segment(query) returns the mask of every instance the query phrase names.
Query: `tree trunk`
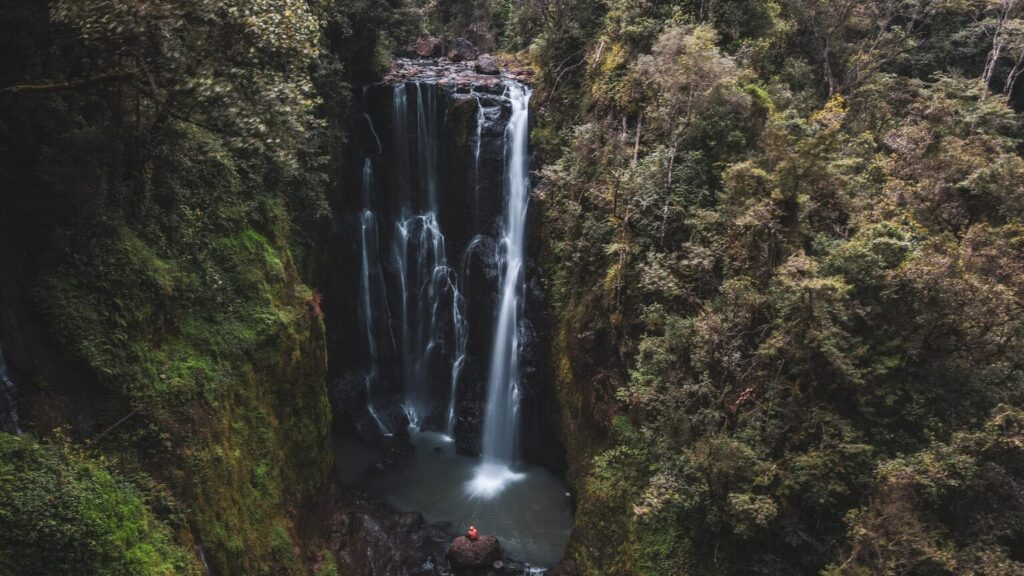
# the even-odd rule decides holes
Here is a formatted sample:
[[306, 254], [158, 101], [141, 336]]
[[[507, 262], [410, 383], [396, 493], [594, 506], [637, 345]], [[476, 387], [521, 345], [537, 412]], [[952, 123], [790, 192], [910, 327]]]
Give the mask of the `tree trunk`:
[[1003, 93], [1008, 101], [1012, 98], [1013, 89], [1021, 73], [1024, 72], [1024, 48], [1022, 48], [1014, 66], [1006, 80]]
[[661, 230], [661, 245], [664, 250], [666, 247], [666, 241], [667, 225], [670, 203], [674, 162], [676, 155], [676, 151], [673, 149], [670, 159], [668, 171], [666, 188], [664, 204], [663, 203]]
[[641, 131], [642, 127], [643, 113], [642, 111], [639, 116], [638, 121], [636, 128], [635, 137], [634, 148], [631, 162], [634, 167], [638, 161], [639, 150]]

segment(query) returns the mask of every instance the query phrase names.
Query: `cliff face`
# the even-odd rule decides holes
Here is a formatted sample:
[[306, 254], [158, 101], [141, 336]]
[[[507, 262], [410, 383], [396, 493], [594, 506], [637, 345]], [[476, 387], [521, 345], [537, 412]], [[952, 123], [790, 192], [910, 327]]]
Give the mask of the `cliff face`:
[[[311, 541], [295, 538], [304, 519], [293, 511], [328, 485], [332, 459], [329, 444], [330, 413], [325, 386], [326, 354], [318, 297], [298, 275], [292, 253], [300, 253], [297, 202], [321, 197], [324, 190], [288, 149], [278, 156], [246, 148], [230, 130], [215, 129], [175, 106], [183, 95], [161, 84], [159, 93], [142, 92], [129, 80], [113, 80], [4, 94], [0, 109], [0, 341], [12, 389], [3, 395], [16, 401], [19, 428], [46, 445], [69, 445], [72, 465], [130, 485], [126, 502], [145, 501], [181, 556], [198, 560], [200, 551], [216, 574], [307, 573]], [[0, 24], [8, 41], [0, 72], [3, 86], [93, 74], [81, 68], [84, 58], [103, 63], [101, 51], [68, 41], [50, 21], [45, 4], [25, 5]], [[51, 541], [55, 554], [91, 544], [70, 537]], [[111, 569], [99, 555], [95, 564], [84, 563], [76, 570], [97, 575]], [[104, 494], [105, 487], [84, 481], [82, 492]], [[91, 512], [102, 518], [116, 513], [101, 506], [112, 499]], [[12, 567], [14, 573], [35, 573], [28, 564]], [[63, 510], [43, 509], [58, 524]], [[30, 519], [14, 517], [11, 526], [26, 525]]]
[[[329, 412], [324, 384], [326, 365], [322, 324], [312, 303], [313, 293], [296, 276], [287, 245], [287, 233], [272, 195], [255, 184], [225, 189], [224, 183], [244, 179], [228, 155], [214, 148], [201, 158], [224, 154], [211, 172], [173, 165], [179, 161], [165, 156], [149, 160], [154, 175], [188, 170], [193, 200], [161, 206], [157, 198], [186, 181], [158, 176], [146, 182], [152, 193], [141, 200], [140, 209], [170, 222], [163, 233], [132, 217], [107, 188], [98, 191], [106, 199], [99, 219], [50, 227], [52, 212], [34, 210], [32, 198], [39, 190], [19, 188], [5, 201], [3, 245], [15, 257], [4, 260], [3, 321], [0, 331], [11, 378], [16, 383], [21, 426], [44, 440], [66, 435], [133, 474], [140, 474], [189, 511], [175, 527], [202, 544], [209, 562], [224, 573], [263, 573], [271, 563], [295, 563], [291, 533], [296, 529], [286, 510], [325, 486], [330, 471]], [[226, 203], [252, 195], [265, 201], [266, 220], [252, 213], [232, 221], [200, 197], [210, 192]], [[185, 132], [173, 149], [179, 152], [198, 142], [214, 146], [210, 135]]]
[[[597, 486], [593, 475], [595, 459], [618, 442], [616, 430], [627, 425], [615, 393], [625, 382], [626, 366], [613, 335], [599, 317], [603, 304], [558, 290], [558, 278], [564, 274], [565, 264], [555, 251], [554, 244], [558, 239], [551, 231], [550, 203], [538, 202], [546, 220], [534, 240], [534, 249], [540, 256], [545, 273], [544, 284], [552, 289], [551, 303], [547, 309], [546, 330], [551, 343], [547, 371], [550, 382], [548, 402], [557, 407], [556, 422], [567, 459], [565, 479], [572, 489], [576, 500], [575, 523], [563, 564], [554, 573], [574, 576], [578, 574], [632, 574], [631, 559], [633, 555], [629, 505], [622, 493]], [[543, 188], [539, 196], [546, 198]]]

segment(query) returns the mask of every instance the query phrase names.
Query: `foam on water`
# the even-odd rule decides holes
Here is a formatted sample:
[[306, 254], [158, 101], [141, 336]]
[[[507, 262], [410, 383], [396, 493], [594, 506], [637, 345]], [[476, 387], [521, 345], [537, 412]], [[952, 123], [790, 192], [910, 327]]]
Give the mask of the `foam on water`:
[[474, 498], [490, 499], [501, 493], [508, 486], [512, 483], [523, 479], [525, 475], [511, 470], [506, 464], [496, 461], [490, 461], [479, 465], [473, 478], [466, 485], [466, 493]]

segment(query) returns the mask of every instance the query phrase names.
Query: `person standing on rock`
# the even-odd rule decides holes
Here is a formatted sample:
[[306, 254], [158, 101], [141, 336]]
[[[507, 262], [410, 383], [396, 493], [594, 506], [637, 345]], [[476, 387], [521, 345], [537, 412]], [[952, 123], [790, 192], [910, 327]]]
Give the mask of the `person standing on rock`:
[[467, 538], [472, 541], [474, 541], [477, 539], [478, 535], [477, 529], [473, 526], [471, 525], [468, 530], [467, 533]]

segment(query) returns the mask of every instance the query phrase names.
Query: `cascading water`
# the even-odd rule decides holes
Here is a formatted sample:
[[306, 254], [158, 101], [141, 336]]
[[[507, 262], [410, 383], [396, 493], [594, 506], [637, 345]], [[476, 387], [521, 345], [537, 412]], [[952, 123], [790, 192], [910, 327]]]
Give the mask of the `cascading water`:
[[400, 250], [408, 259], [410, 243], [415, 250], [415, 257], [412, 262], [411, 270], [406, 271], [411, 282], [406, 289], [411, 290], [412, 310], [413, 317], [403, 320], [403, 326], [411, 332], [410, 355], [403, 359], [409, 372], [405, 388], [405, 406], [412, 425], [418, 426], [422, 416], [429, 412], [431, 362], [436, 361], [435, 352], [443, 338], [440, 313], [441, 307], [446, 304], [444, 296], [453, 292], [445, 249], [445, 240], [434, 212], [430, 211], [424, 214], [411, 217], [400, 225], [407, 245]]
[[[420, 427], [431, 414], [431, 375], [437, 372], [434, 365], [443, 361], [439, 348], [445, 342], [444, 310], [450, 307], [455, 324], [461, 323], [458, 291], [452, 278], [453, 272], [448, 266], [445, 239], [439, 222], [438, 177], [437, 99], [435, 86], [415, 83], [417, 169], [419, 176], [419, 195], [415, 199], [403, 196], [400, 203], [393, 258], [397, 264], [399, 289], [402, 295], [400, 330], [402, 335], [401, 361], [403, 366], [403, 407], [410, 425]], [[393, 89], [393, 123], [396, 134], [395, 155], [401, 164], [408, 164], [408, 150], [405, 136], [406, 114], [406, 85], [400, 84]]]
[[437, 189], [437, 160], [436, 107], [435, 86], [418, 83], [415, 83], [417, 95], [418, 144], [420, 176], [425, 185], [426, 191], [427, 206], [429, 211], [436, 212], [438, 206]]
[[362, 175], [363, 187], [363, 210], [360, 217], [361, 271], [361, 282], [360, 286], [361, 298], [360, 312], [368, 344], [368, 365], [364, 373], [368, 411], [383, 434], [390, 435], [388, 428], [384, 423], [374, 405], [374, 391], [380, 376], [380, 369], [373, 301], [374, 292], [371, 286], [371, 278], [374, 272], [373, 267], [377, 264], [378, 242], [375, 214], [372, 210], [373, 188], [373, 171], [371, 159], [367, 158], [364, 163]]
[[[472, 523], [501, 538], [507, 552], [532, 563], [552, 566], [561, 556], [571, 525], [571, 503], [564, 484], [547, 470], [520, 459], [520, 428], [539, 429], [535, 380], [520, 377], [521, 355], [531, 327], [524, 318], [526, 293], [526, 219], [529, 200], [528, 143], [530, 90], [513, 80], [481, 77], [471, 85], [457, 84], [466, 76], [443, 78], [444, 68], [418, 61], [419, 74], [395, 74], [394, 81], [367, 87], [351, 120], [351, 189], [364, 191], [361, 206], [346, 198], [341, 216], [358, 220], [358, 239], [339, 233], [362, 250], [339, 253], [339, 270], [354, 270], [356, 258], [363, 269], [358, 279], [359, 299], [344, 300], [358, 285], [351, 273], [339, 273], [339, 283], [346, 291], [335, 294], [336, 301], [352, 302], [344, 311], [358, 309], [358, 322], [334, 323], [338, 377], [340, 400], [358, 395], [357, 382], [350, 377], [356, 366], [367, 367], [367, 405], [356, 414], [346, 402], [338, 408], [351, 416], [355, 435], [338, 440], [340, 476], [398, 509], [421, 511], [429, 521], [449, 520], [459, 525]], [[409, 441], [414, 449], [391, 457], [382, 470], [378, 464], [396, 440], [363, 445], [357, 440], [376, 437], [377, 426]], [[537, 447], [532, 441], [522, 449], [529, 455]], [[352, 347], [353, 339], [368, 342]]]
[[[451, 108], [439, 112], [439, 87], [434, 83], [412, 82], [391, 86], [389, 128], [381, 133], [376, 130], [370, 107], [361, 112], [367, 135], [361, 182], [363, 194], [360, 221], [361, 267], [359, 312], [369, 357], [365, 374], [368, 413], [383, 433], [393, 432], [397, 417], [383, 414], [375, 401], [399, 391], [401, 411], [412, 428], [441, 430], [454, 439], [459, 418], [460, 381], [470, 358], [468, 343], [471, 331], [492, 344], [488, 358], [476, 347], [474, 374], [488, 375], [483, 391], [486, 402], [482, 416], [481, 451], [489, 464], [511, 465], [518, 458], [520, 325], [524, 287], [524, 235], [529, 190], [527, 160], [529, 89], [517, 83], [507, 83], [503, 95], [472, 93], [462, 100], [476, 103], [471, 135], [471, 190], [472, 222], [442, 222], [440, 163], [451, 159], [440, 127]], [[483, 244], [496, 246], [493, 260], [475, 264], [492, 268], [485, 276], [496, 279], [491, 290], [476, 306], [494, 301], [494, 319], [480, 319], [484, 324], [471, 326], [467, 314], [470, 288], [466, 284], [474, 254]], [[504, 121], [501, 204], [483, 198], [481, 171], [486, 128], [491, 121]], [[442, 226], [462, 227], [473, 239], [456, 248], [462, 255], [457, 268], [448, 265], [449, 252]], [[377, 200], [376, 187], [389, 185], [386, 201]], [[377, 164], [388, 167], [378, 185], [374, 169]], [[487, 279], [481, 275], [472, 289], [479, 291]], [[370, 89], [362, 92], [364, 105], [370, 103]], [[446, 410], [436, 401], [446, 392]], [[484, 496], [494, 489], [474, 490]], [[443, 388], [437, 385], [442, 378], [449, 384]], [[473, 376], [476, 385], [485, 383]]]
[[454, 295], [453, 316], [454, 360], [452, 364], [447, 425], [446, 429], [448, 436], [454, 438], [455, 434], [458, 387], [459, 380], [466, 361], [469, 327], [465, 309], [466, 305], [466, 298], [462, 295], [467, 293], [466, 286], [474, 253], [483, 240], [482, 236], [476, 236], [470, 242], [464, 252], [458, 274], [457, 290]]
[[507, 94], [512, 106], [512, 115], [506, 128], [505, 145], [506, 155], [505, 206], [497, 257], [499, 265], [499, 286], [498, 317], [489, 372], [482, 442], [483, 463], [468, 488], [473, 495], [488, 497], [500, 492], [508, 483], [522, 478], [508, 467], [517, 459], [520, 399], [519, 382], [520, 333], [525, 287], [525, 224], [529, 197], [528, 142], [530, 90], [516, 83], [508, 87]]

